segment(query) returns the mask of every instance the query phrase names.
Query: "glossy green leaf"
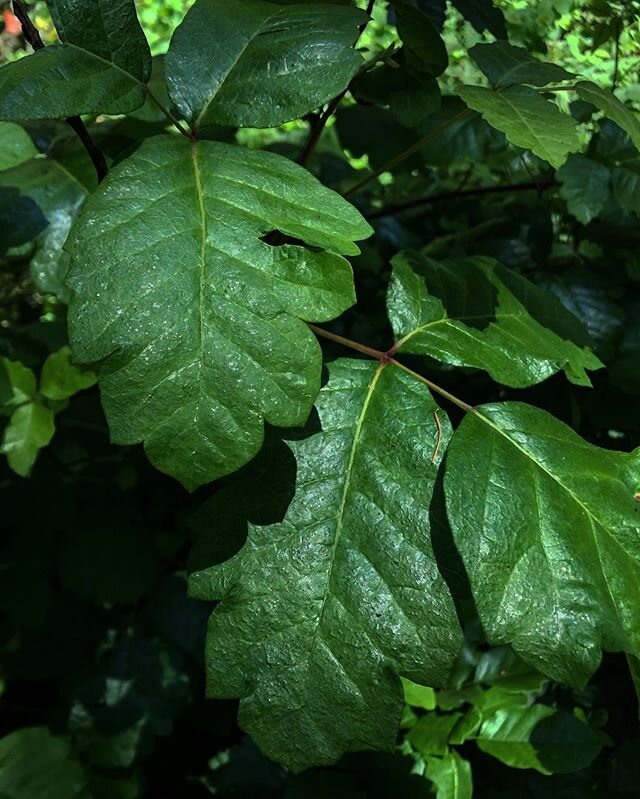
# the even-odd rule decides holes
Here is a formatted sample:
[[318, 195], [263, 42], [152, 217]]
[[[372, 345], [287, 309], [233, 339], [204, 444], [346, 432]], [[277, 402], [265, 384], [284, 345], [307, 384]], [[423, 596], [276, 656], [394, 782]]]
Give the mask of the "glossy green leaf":
[[[264, 420], [281, 427], [304, 424], [320, 386], [321, 351], [313, 335], [301, 320], [322, 321], [337, 316], [355, 301], [350, 265], [337, 253], [358, 254], [352, 240], [368, 237], [371, 228], [351, 205], [323, 186], [305, 170], [279, 155], [208, 141], [193, 145], [182, 137], [159, 136], [148, 140], [129, 158], [120, 164], [88, 201], [73, 230], [68, 248], [73, 261], [67, 281], [73, 295], [69, 311], [71, 345], [76, 363], [95, 364], [113, 440], [126, 445], [142, 441], [152, 462], [191, 489], [237, 469], [253, 457], [262, 444]], [[260, 238], [276, 230], [311, 246], [268, 244]]]
[[68, 741], [52, 735], [45, 727], [32, 727], [18, 730], [0, 739], [0, 795], [5, 799], [71, 799], [85, 795], [85, 774], [79, 763], [72, 756]]
[[13, 412], [5, 429], [2, 442], [0, 446], [0, 453], [6, 455], [9, 465], [14, 472], [23, 477], [27, 477], [30, 473], [33, 466], [41, 449], [49, 444], [55, 432], [54, 419], [54, 412], [37, 399], [20, 406]]
[[449, 713], [441, 716], [434, 712], [428, 712], [422, 716], [412, 728], [407, 737], [413, 747], [423, 755], [444, 755], [448, 750], [448, 743], [451, 732], [462, 717], [462, 713]]
[[499, 91], [477, 86], [459, 86], [457, 92], [469, 107], [481, 113], [488, 123], [505, 134], [513, 144], [528, 149], [557, 169], [562, 166], [570, 152], [578, 151], [580, 145], [577, 129], [577, 124], [573, 118], [561, 112], [555, 103], [545, 99], [537, 91], [521, 86], [510, 86]]
[[407, 60], [410, 67], [417, 71], [424, 72], [433, 77], [437, 77], [444, 72], [448, 65], [448, 56], [444, 42], [429, 18], [421, 9], [417, 7], [409, 0], [394, 0], [394, 8], [396, 12], [396, 23], [398, 31], [407, 51]]
[[498, 41], [491, 43], [479, 43], [469, 49], [469, 55], [475, 62], [494, 87], [498, 89], [519, 84], [525, 84], [535, 86], [544, 86], [549, 84], [574, 79], [575, 75], [554, 64], [542, 62], [533, 58], [525, 48], [514, 46], [505, 41]]
[[362, 63], [362, 57], [352, 48], [359, 33], [358, 26], [367, 20], [362, 11], [354, 8], [304, 4], [282, 6], [262, 0], [197, 0], [174, 34], [165, 62], [168, 87], [172, 100], [195, 128], [216, 124], [236, 126], [271, 127], [302, 116], [325, 103], [345, 88]]
[[581, 99], [592, 104], [628, 133], [636, 148], [640, 151], [640, 121], [634, 112], [623, 103], [612, 93], [606, 89], [589, 82], [584, 81], [577, 84], [576, 89]]
[[64, 302], [67, 298], [67, 293], [63, 285], [63, 277], [68, 265], [68, 258], [62, 249], [72, 224], [88, 194], [87, 189], [58, 161], [53, 158], [34, 158], [6, 171], [0, 172], [0, 187], [16, 187], [40, 209], [43, 221], [35, 242], [36, 250], [30, 261], [30, 271], [37, 289], [42, 293], [55, 295]]
[[606, 166], [594, 160], [578, 154], [572, 154], [556, 174], [557, 179], [561, 182], [560, 194], [567, 202], [567, 208], [570, 213], [583, 224], [588, 224], [592, 219], [596, 218], [606, 205], [611, 195], [611, 173]]
[[574, 772], [587, 767], [610, 740], [605, 734], [588, 726], [569, 713], [557, 710], [545, 705], [537, 704], [530, 707], [501, 709], [483, 723], [476, 740], [480, 749], [514, 768], [532, 768], [545, 774]]
[[472, 799], [473, 793], [473, 787], [470, 763], [462, 758], [455, 750], [441, 758], [429, 757], [427, 761], [426, 777], [436, 786], [436, 799]]
[[[210, 696], [241, 696], [240, 722], [267, 755], [294, 769], [335, 761], [345, 750], [393, 747], [402, 708], [401, 674], [416, 682], [442, 685], [462, 642], [452, 600], [435, 563], [430, 541], [428, 509], [438, 466], [432, 463], [437, 437], [434, 401], [424, 386], [394, 367], [380, 367], [370, 362], [344, 360], [329, 364], [330, 378], [317, 400], [321, 432], [289, 445], [297, 459], [296, 493], [281, 523], [266, 526], [250, 525], [246, 544], [230, 561], [192, 574], [191, 587], [199, 598], [222, 598], [210, 620], [207, 648], [207, 682]], [[442, 454], [451, 431], [447, 419], [440, 415], [443, 431]]]
[[151, 57], [147, 43], [137, 18], [133, 0], [92, 0], [85, 2], [74, 0], [47, 0], [62, 43], [46, 47], [25, 58], [9, 63], [0, 69], [0, 118], [23, 120], [67, 117], [81, 114], [100, 113], [116, 114], [130, 111], [142, 105], [145, 99], [144, 84], [150, 75]]
[[37, 154], [37, 150], [33, 142], [28, 134], [23, 128], [16, 124], [8, 122], [0, 122], [0, 171], [8, 169], [18, 165], [28, 160]]
[[480, 619], [491, 643], [510, 643], [523, 659], [551, 677], [574, 685], [583, 685], [601, 661], [601, 650], [640, 653], [640, 630], [637, 623], [640, 601], [636, 587], [640, 578], [640, 449], [630, 454], [605, 450], [587, 443], [568, 427], [543, 411], [519, 402], [480, 406], [476, 414], [467, 415], [452, 440], [448, 452], [445, 485], [448, 515], [458, 550], [467, 569]]
[[397, 351], [426, 355], [449, 364], [471, 366], [486, 370], [497, 382], [516, 387], [522, 387], [540, 382], [563, 368], [570, 380], [580, 385], [591, 385], [585, 370], [601, 368], [601, 363], [587, 347], [588, 336], [583, 326], [556, 298], [492, 259], [478, 257], [441, 263], [408, 250], [392, 259], [393, 271], [387, 299], [388, 314], [395, 334]]
[[64, 400], [85, 389], [95, 384], [96, 378], [93, 373], [84, 369], [79, 369], [71, 363], [71, 352], [69, 347], [64, 347], [58, 351], [48, 356], [43, 366], [40, 381], [40, 391], [46, 398], [56, 401]]

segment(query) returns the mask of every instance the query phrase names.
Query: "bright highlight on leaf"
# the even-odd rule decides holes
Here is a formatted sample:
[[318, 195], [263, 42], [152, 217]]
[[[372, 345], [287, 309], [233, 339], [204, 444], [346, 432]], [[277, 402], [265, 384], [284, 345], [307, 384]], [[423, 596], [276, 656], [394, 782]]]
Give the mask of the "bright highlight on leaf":
[[[443, 685], [461, 640], [451, 597], [436, 565], [430, 540], [428, 510], [437, 470], [431, 459], [437, 432], [434, 419], [435, 403], [426, 388], [396, 368], [343, 359], [330, 365], [330, 378], [316, 402], [322, 431], [290, 445], [297, 462], [296, 493], [281, 523], [266, 526], [250, 525], [246, 544], [232, 560], [191, 575], [192, 591], [200, 598], [223, 599], [210, 620], [207, 648], [208, 690], [211, 696], [242, 697], [239, 721], [269, 756], [296, 770], [315, 764], [333, 762], [349, 749], [392, 748], [403, 702], [399, 674], [429, 685]], [[451, 428], [442, 414], [445, 445]]]
[[[114, 442], [131, 444], [143, 441], [151, 462], [192, 489], [239, 468], [256, 454], [262, 443], [264, 421], [282, 427], [304, 424], [320, 387], [321, 353], [314, 336], [301, 320], [324, 321], [337, 316], [355, 301], [350, 266], [340, 254], [358, 254], [354, 240], [368, 237], [370, 228], [353, 206], [323, 186], [305, 170], [280, 156], [207, 141], [192, 143], [179, 136], [148, 139], [139, 150], [116, 169], [88, 201], [74, 229], [68, 248], [73, 260], [67, 283], [73, 294], [69, 310], [71, 343], [76, 361], [95, 365]], [[275, 230], [306, 243], [272, 246], [261, 239]]]

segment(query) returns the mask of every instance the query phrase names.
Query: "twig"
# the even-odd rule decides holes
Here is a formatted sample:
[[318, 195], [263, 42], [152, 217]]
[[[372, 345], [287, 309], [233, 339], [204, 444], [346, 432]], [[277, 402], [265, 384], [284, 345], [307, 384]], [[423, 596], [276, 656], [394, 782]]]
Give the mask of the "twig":
[[439, 410], [437, 407], [434, 411], [434, 417], [436, 425], [437, 431], [437, 435], [436, 446], [432, 458], [432, 464], [436, 463], [442, 439], [442, 428], [441, 423], [439, 417]]
[[[95, 169], [99, 183], [107, 176], [108, 168], [104, 156], [95, 144], [82, 120], [79, 116], [66, 118], [66, 122], [78, 136], [89, 156]], [[45, 46], [37, 29], [31, 21], [21, 0], [13, 0], [14, 13], [20, 22], [25, 40], [30, 44], [34, 51], [42, 50]]]
[[612, 93], [616, 89], [618, 81], [619, 65], [620, 39], [622, 28], [622, 22], [620, 17], [616, 17], [615, 30], [616, 33], [614, 43], [614, 63], [612, 81]]
[[473, 113], [470, 109], [465, 109], [457, 114], [435, 130], [427, 134], [411, 146], [395, 156], [374, 171], [363, 178], [343, 193], [345, 197], [357, 191], [371, 181], [375, 179], [384, 172], [389, 171], [410, 156], [439, 136], [450, 127], [465, 117]]
[[[327, 124], [350, 89], [352, 84], [362, 73], [363, 69], [361, 68], [352, 79], [346, 88], [333, 98], [328, 104], [324, 112], [320, 114], [315, 123], [312, 127], [308, 138], [300, 154], [297, 159], [297, 163], [304, 166], [308, 162], [316, 147]], [[364, 23], [359, 26], [358, 40], [360, 38], [370, 20], [374, 5], [376, 0], [369, 0], [366, 12], [368, 18]]]
[[427, 204], [434, 204], [439, 202], [475, 196], [531, 190], [542, 190], [551, 188], [558, 185], [554, 178], [541, 181], [529, 181], [517, 183], [466, 189], [460, 189], [423, 196], [384, 207], [371, 212], [365, 215], [368, 220], [374, 219], [412, 209]]

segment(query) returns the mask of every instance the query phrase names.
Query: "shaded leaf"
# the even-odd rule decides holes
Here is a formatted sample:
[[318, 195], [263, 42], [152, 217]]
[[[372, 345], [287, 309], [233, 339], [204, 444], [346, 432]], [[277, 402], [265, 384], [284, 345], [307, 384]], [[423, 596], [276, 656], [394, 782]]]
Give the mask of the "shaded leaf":
[[620, 127], [628, 133], [636, 148], [640, 151], [640, 122], [634, 112], [629, 109], [611, 92], [590, 82], [583, 81], [576, 84], [576, 90], [581, 99], [595, 106]]
[[151, 60], [149, 48], [137, 18], [133, 0], [96, 0], [80, 3], [74, 0], [47, 0], [62, 43], [46, 47], [25, 58], [8, 64], [0, 69], [0, 119], [30, 119], [62, 118], [81, 114], [100, 113], [117, 114], [132, 110], [143, 104], [145, 96], [144, 85], [150, 74]]
[[37, 154], [37, 150], [33, 142], [28, 134], [23, 128], [16, 124], [8, 122], [0, 122], [0, 171], [14, 167], [31, 158]]
[[[430, 541], [428, 508], [437, 470], [432, 461], [436, 438], [435, 403], [425, 388], [402, 371], [362, 361], [336, 361], [329, 366], [330, 378], [316, 402], [323, 431], [290, 446], [297, 459], [296, 493], [282, 523], [263, 527], [250, 525], [246, 544], [232, 560], [192, 575], [191, 582], [200, 599], [222, 598], [210, 621], [207, 649], [207, 685], [211, 696], [241, 696], [240, 722], [267, 755], [295, 770], [311, 765], [333, 762], [346, 750], [393, 747], [403, 704], [399, 673], [419, 683], [443, 684], [462, 639], [450, 595], [435, 563]], [[443, 448], [450, 434], [449, 422], [442, 416]]]
[[452, 4], [456, 7], [463, 17], [468, 20], [477, 31], [481, 33], [487, 30], [491, 33], [498, 39], [507, 39], [507, 34], [505, 20], [502, 10], [494, 6], [492, 0], [452, 0]]
[[480, 406], [477, 414], [466, 415], [448, 450], [445, 489], [448, 515], [459, 552], [467, 569], [480, 619], [491, 643], [511, 643], [516, 653], [554, 679], [582, 686], [600, 662], [601, 650], [640, 652], [640, 637], [636, 620], [640, 609], [636, 586], [640, 577], [640, 504], [637, 498], [640, 485], [640, 449], [630, 454], [604, 450], [587, 443], [569, 428], [543, 411], [518, 402]]
[[444, 42], [428, 16], [418, 7], [414, 5], [408, 0], [394, 0], [393, 5], [396, 12], [396, 23], [398, 31], [407, 51], [407, 61], [409, 66], [415, 70], [425, 72], [429, 75], [436, 77], [443, 73], [448, 65], [448, 56]]
[[302, 116], [325, 103], [345, 88], [362, 63], [362, 57], [352, 48], [359, 33], [358, 26], [367, 20], [364, 12], [354, 8], [304, 4], [282, 6], [262, 0], [197, 0], [175, 32], [165, 60], [168, 88], [173, 102], [195, 128], [215, 124], [236, 126], [271, 127]]
[[536, 86], [544, 86], [549, 84], [573, 79], [575, 75], [554, 64], [539, 61], [531, 56], [525, 48], [514, 46], [505, 41], [498, 41], [491, 43], [478, 43], [468, 50], [469, 55], [496, 89], [518, 84], [526, 84]]
[[595, 758], [603, 747], [611, 741], [605, 734], [588, 726], [569, 713], [539, 704], [529, 707], [502, 709], [483, 723], [476, 740], [480, 749], [512, 767], [519, 768], [533, 768], [544, 774], [568, 773], [586, 768]]
[[633, 171], [622, 166], [616, 166], [612, 172], [612, 185], [614, 198], [623, 210], [629, 212], [633, 212], [640, 215], [640, 173]]
[[601, 368], [601, 363], [586, 346], [589, 338], [582, 324], [551, 295], [492, 259], [478, 257], [441, 263], [408, 250], [392, 259], [393, 271], [387, 299], [388, 314], [395, 334], [397, 351], [426, 355], [453, 365], [464, 365], [484, 369], [499, 383], [519, 387], [536, 384], [563, 368], [571, 381], [581, 385], [591, 385], [585, 370]]
[[40, 383], [40, 392], [50, 400], [64, 400], [85, 389], [95, 384], [96, 378], [92, 372], [75, 367], [71, 362], [71, 352], [69, 347], [65, 347], [58, 351], [48, 356], [43, 366]]
[[562, 185], [559, 193], [567, 202], [567, 210], [580, 222], [586, 225], [602, 211], [608, 202], [611, 192], [611, 174], [608, 168], [598, 162], [579, 154], [572, 154], [561, 168], [557, 171], [556, 176]]
[[11, 248], [19, 247], [32, 241], [46, 228], [48, 223], [37, 204], [29, 197], [21, 195], [18, 187], [0, 186], [0, 254], [4, 254]]
[[448, 750], [449, 737], [453, 729], [462, 717], [462, 713], [449, 713], [445, 715], [439, 715], [433, 711], [423, 715], [412, 728], [407, 736], [412, 746], [425, 756], [430, 755], [444, 755]]
[[84, 795], [85, 781], [85, 774], [79, 763], [73, 759], [69, 745], [64, 739], [54, 736], [45, 727], [32, 727], [18, 730], [0, 739], [0, 795], [5, 799], [51, 799], [55, 797], [70, 799]]
[[460, 86], [456, 91], [469, 107], [481, 113], [488, 123], [504, 133], [513, 144], [530, 150], [555, 168], [559, 168], [565, 161], [569, 153], [578, 150], [580, 146], [577, 130], [577, 124], [573, 118], [561, 112], [553, 102], [545, 99], [534, 90], [521, 86], [511, 86], [499, 91], [477, 86]]
[[[302, 319], [320, 321], [334, 318], [354, 302], [350, 265], [337, 253], [358, 254], [352, 240], [367, 237], [371, 229], [352, 206], [322, 185], [305, 170], [279, 155], [208, 141], [193, 145], [182, 137], [161, 136], [146, 140], [136, 153], [114, 169], [83, 209], [67, 246], [73, 261], [67, 282], [73, 294], [69, 311], [72, 349], [77, 363], [95, 364], [112, 438], [118, 444], [144, 443], [151, 461], [192, 489], [240, 467], [258, 452], [263, 439], [263, 419], [282, 427], [304, 424], [319, 388], [322, 352]], [[305, 241], [310, 247], [291, 244], [273, 247], [259, 238], [274, 230]]]

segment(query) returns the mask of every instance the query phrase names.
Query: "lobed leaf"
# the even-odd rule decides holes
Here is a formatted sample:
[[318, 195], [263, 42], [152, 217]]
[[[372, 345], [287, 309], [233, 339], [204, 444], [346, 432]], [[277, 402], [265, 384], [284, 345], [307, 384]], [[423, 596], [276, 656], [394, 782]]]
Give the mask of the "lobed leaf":
[[603, 365], [587, 346], [589, 338], [585, 328], [555, 297], [492, 259], [479, 257], [439, 262], [408, 250], [392, 259], [393, 269], [387, 300], [387, 309], [396, 339], [396, 351], [426, 355], [449, 364], [484, 369], [498, 382], [517, 388], [541, 382], [563, 368], [570, 381], [581, 385], [590, 385], [586, 369], [598, 369]]
[[272, 127], [302, 116], [327, 102], [345, 88], [363, 62], [353, 46], [359, 33], [358, 26], [366, 21], [364, 13], [357, 8], [301, 4], [283, 6], [261, 0], [197, 0], [175, 32], [166, 57], [166, 73], [170, 96], [178, 108], [195, 129], [214, 124], [235, 126]]
[[[210, 696], [241, 697], [240, 722], [267, 755], [295, 770], [336, 760], [350, 749], [393, 748], [402, 709], [402, 688], [398, 674], [428, 685], [442, 685], [462, 642], [453, 603], [437, 567], [430, 542], [428, 510], [438, 467], [432, 461], [437, 439], [434, 400], [422, 385], [396, 368], [347, 359], [329, 364], [330, 378], [316, 402], [322, 431], [289, 445], [297, 460], [296, 493], [281, 522], [265, 526], [250, 524], [245, 546], [229, 561], [192, 574], [191, 589], [199, 598], [222, 599], [211, 617], [207, 646], [207, 683]], [[442, 415], [442, 453], [450, 435], [450, 424]]]
[[482, 114], [488, 123], [505, 134], [513, 144], [530, 150], [555, 168], [559, 168], [566, 160], [569, 153], [579, 150], [580, 145], [577, 130], [577, 123], [573, 118], [561, 112], [555, 103], [545, 99], [534, 90], [521, 86], [510, 86], [499, 91], [477, 86], [460, 86], [456, 91], [468, 106]]
[[636, 589], [640, 578], [640, 448], [631, 454], [604, 450], [584, 441], [575, 432], [542, 410], [518, 402], [480, 406], [477, 414], [468, 415], [457, 430], [448, 451], [445, 487], [448, 516], [458, 550], [467, 569], [481, 622], [491, 643], [510, 643], [522, 658], [555, 680], [582, 686], [600, 663], [601, 649], [640, 653], [640, 599]]
[[[73, 230], [67, 247], [73, 259], [67, 283], [73, 295], [69, 308], [70, 340], [77, 363], [95, 364], [113, 441], [129, 445], [142, 441], [152, 462], [191, 489], [237, 469], [253, 457], [262, 444], [264, 420], [282, 427], [304, 424], [320, 387], [321, 351], [313, 335], [301, 320], [325, 321], [340, 314], [355, 301], [350, 265], [337, 253], [358, 254], [353, 240], [367, 237], [371, 229], [352, 206], [321, 184], [305, 170], [280, 156], [210, 141], [192, 143], [181, 137], [160, 136], [147, 140], [136, 153], [116, 167], [87, 202]], [[307, 243], [272, 246], [260, 238], [274, 231]]]

